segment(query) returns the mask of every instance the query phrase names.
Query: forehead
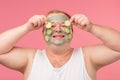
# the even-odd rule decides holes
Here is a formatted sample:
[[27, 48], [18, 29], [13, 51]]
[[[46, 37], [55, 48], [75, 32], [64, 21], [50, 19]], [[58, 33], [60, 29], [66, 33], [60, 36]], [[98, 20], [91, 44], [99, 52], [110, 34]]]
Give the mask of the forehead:
[[69, 18], [69, 17], [62, 13], [52, 13], [47, 16], [47, 21], [52, 22], [63, 22], [70, 19]]

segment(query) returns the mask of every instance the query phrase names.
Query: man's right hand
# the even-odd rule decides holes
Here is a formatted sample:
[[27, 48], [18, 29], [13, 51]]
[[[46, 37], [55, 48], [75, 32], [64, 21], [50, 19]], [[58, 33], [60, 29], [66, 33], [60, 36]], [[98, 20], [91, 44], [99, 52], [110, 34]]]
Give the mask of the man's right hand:
[[1, 64], [9, 68], [17, 70], [22, 72], [23, 74], [26, 68], [28, 64], [29, 66], [31, 61], [32, 63], [31, 59], [32, 61], [32, 55], [33, 57], [36, 52], [36, 49], [30, 48], [25, 48], [17, 47], [15, 46], [16, 42], [20, 40], [22, 37], [28, 33], [33, 30], [38, 29], [43, 26], [46, 22], [46, 17], [42, 15], [36, 15], [32, 17], [23, 25], [21, 25], [12, 29], [6, 31], [0, 34], [0, 64]]
[[34, 16], [30, 18], [26, 24], [28, 29], [28, 30], [32, 31], [30, 30], [35, 30], [40, 28], [47, 22], [46, 17], [47, 16], [41, 15], [34, 15]]

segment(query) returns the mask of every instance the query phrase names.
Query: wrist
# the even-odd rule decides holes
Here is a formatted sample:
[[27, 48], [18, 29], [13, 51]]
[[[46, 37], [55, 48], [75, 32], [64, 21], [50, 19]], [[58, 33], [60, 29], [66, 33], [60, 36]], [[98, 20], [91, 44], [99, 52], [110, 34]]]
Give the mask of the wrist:
[[91, 33], [96, 36], [100, 33], [102, 33], [100, 31], [100, 27], [98, 25], [94, 24], [93, 23], [90, 30], [90, 34]]
[[32, 26], [32, 25], [25, 23], [23, 26], [25, 27], [26, 31], [30, 32], [30, 31], [34, 30]]
[[93, 32], [92, 31], [94, 27], [94, 24], [93, 23], [89, 23], [89, 24], [85, 26], [85, 28], [86, 26], [85, 31], [89, 32]]
[[32, 31], [32, 28], [31, 30], [27, 24], [24, 24], [21, 26], [23, 31], [28, 32]]

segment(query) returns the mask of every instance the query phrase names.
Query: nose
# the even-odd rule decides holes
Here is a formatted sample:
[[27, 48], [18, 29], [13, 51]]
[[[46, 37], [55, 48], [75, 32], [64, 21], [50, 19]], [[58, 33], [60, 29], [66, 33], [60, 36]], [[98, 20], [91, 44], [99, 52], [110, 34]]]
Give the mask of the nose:
[[57, 25], [54, 30], [56, 32], [61, 33], [62, 31], [61, 27], [58, 25]]

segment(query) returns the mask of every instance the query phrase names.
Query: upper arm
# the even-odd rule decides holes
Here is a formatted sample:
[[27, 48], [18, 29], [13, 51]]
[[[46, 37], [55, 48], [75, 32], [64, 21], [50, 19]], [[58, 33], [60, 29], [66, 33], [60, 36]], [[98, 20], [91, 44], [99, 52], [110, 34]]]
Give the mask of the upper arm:
[[29, 56], [31, 53], [35, 53], [35, 49], [24, 48], [20, 48], [17, 47], [13, 48], [10, 52], [3, 54], [0, 55], [0, 64], [1, 64], [9, 68], [17, 70], [22, 71], [24, 70], [28, 63]]
[[110, 64], [120, 59], [120, 52], [117, 52], [103, 45], [98, 45], [94, 46], [89, 46], [84, 48], [85, 53], [89, 55], [91, 57], [89, 58], [91, 62], [93, 65], [94, 67], [95, 65], [96, 69], [98, 69], [108, 64]]

